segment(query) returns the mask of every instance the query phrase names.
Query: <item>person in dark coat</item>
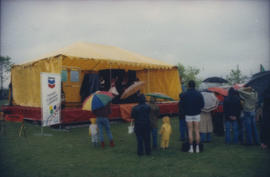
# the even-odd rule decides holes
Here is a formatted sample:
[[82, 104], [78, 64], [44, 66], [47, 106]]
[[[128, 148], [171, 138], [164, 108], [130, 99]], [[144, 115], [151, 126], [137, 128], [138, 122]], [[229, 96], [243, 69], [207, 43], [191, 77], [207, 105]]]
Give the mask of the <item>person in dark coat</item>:
[[233, 131], [233, 142], [234, 144], [238, 144], [238, 137], [239, 139], [238, 132], [238, 120], [239, 120], [242, 108], [241, 105], [240, 98], [237, 94], [237, 92], [233, 89], [235, 88], [230, 88], [228, 94], [228, 95], [224, 100], [223, 108], [224, 112], [225, 120], [225, 142], [228, 144], [232, 143], [231, 142], [231, 127]]
[[218, 99], [219, 100], [219, 104], [217, 108], [213, 112], [212, 110], [213, 124], [213, 132], [214, 132], [216, 136], [224, 136], [225, 132], [224, 134], [224, 123], [223, 119], [224, 115], [223, 108], [224, 96], [220, 94], [216, 93], [215, 94], [215, 95]]
[[201, 110], [204, 106], [204, 100], [202, 94], [196, 90], [195, 89], [195, 83], [192, 79], [188, 84], [188, 89], [183, 95], [182, 102], [183, 100], [183, 107], [185, 115], [185, 119], [187, 123], [188, 129], [188, 134], [190, 147], [189, 152], [192, 153], [194, 152], [193, 147], [193, 129], [195, 132], [196, 148], [195, 150], [198, 154], [199, 152], [200, 134], [199, 130], [200, 116]]
[[181, 141], [185, 141], [188, 136], [187, 125], [186, 126], [185, 116], [183, 104], [182, 98], [183, 100], [183, 94], [179, 94], [179, 96], [180, 100], [178, 104], [179, 112], [178, 117], [179, 115], [179, 123], [180, 139]]
[[267, 89], [265, 91], [263, 95], [263, 114], [261, 128], [261, 146], [263, 149], [268, 148], [270, 147], [270, 84]]
[[147, 156], [151, 154], [151, 140], [150, 136], [151, 132], [150, 119], [149, 117], [151, 109], [149, 105], [145, 103], [145, 96], [142, 94], [138, 96], [138, 98], [139, 104], [135, 106], [132, 108], [131, 117], [134, 118], [134, 130], [136, 135], [137, 141], [137, 154], [140, 156], [144, 154], [144, 150]]
[[158, 121], [159, 111], [159, 107], [156, 103], [156, 99], [153, 97], [150, 98], [150, 103], [149, 105], [151, 109], [149, 117], [150, 119], [151, 126], [152, 142], [152, 148], [155, 149], [157, 148], [158, 131]]

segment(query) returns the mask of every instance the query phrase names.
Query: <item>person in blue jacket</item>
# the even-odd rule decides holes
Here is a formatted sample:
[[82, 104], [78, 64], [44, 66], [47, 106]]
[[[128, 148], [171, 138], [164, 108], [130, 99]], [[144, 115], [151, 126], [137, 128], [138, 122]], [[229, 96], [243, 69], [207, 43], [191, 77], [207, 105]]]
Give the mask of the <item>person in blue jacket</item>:
[[201, 110], [204, 106], [204, 100], [202, 95], [199, 91], [195, 90], [195, 82], [192, 80], [190, 80], [188, 84], [188, 90], [183, 94], [182, 101], [184, 111], [185, 115], [185, 119], [187, 123], [188, 130], [188, 134], [190, 147], [189, 152], [192, 153], [194, 152], [193, 147], [193, 131], [195, 131], [196, 149], [194, 150], [198, 153], [201, 151], [199, 150], [200, 136], [199, 130], [200, 116]]
[[134, 131], [136, 135], [137, 141], [137, 154], [140, 156], [144, 154], [144, 150], [147, 156], [151, 154], [151, 137], [150, 139], [151, 132], [151, 128], [150, 119], [149, 117], [151, 109], [149, 105], [145, 103], [145, 96], [142, 94], [141, 93], [138, 97], [138, 102], [140, 103], [132, 108], [131, 117], [134, 118]]

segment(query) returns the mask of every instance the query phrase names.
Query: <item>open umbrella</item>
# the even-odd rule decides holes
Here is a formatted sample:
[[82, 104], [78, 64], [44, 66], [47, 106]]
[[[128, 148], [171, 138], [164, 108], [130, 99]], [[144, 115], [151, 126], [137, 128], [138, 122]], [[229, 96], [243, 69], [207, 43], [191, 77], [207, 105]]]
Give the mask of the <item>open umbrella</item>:
[[263, 99], [263, 94], [264, 92], [270, 84], [270, 71], [265, 71], [263, 72], [257, 73], [252, 76], [251, 80], [244, 85], [244, 87], [251, 87], [256, 90], [257, 94], [258, 92], [258, 98], [260, 103]]
[[217, 98], [214, 93], [208, 92], [201, 92], [202, 95], [204, 99], [204, 109], [203, 107], [202, 111], [207, 112], [209, 112], [216, 109], [219, 103], [219, 102]]
[[162, 99], [174, 101], [174, 99], [170, 97], [169, 96], [162, 93], [155, 92], [153, 93], [149, 93], [145, 95], [148, 96], [157, 98]]
[[85, 99], [83, 103], [82, 109], [84, 110], [93, 111], [106, 106], [108, 103], [112, 101], [113, 97], [112, 93], [111, 92], [101, 91], [96, 91], [96, 92], [92, 94]]
[[225, 88], [215, 87], [211, 87], [213, 88], [208, 88], [209, 91], [220, 94], [220, 95], [227, 96], [228, 94], [228, 90], [224, 89]]
[[228, 81], [220, 77], [210, 77], [206, 79], [202, 82], [218, 83], [228, 83]]
[[132, 95], [141, 89], [145, 83], [144, 81], [135, 81], [137, 82], [133, 82], [135, 83], [133, 84], [126, 89], [125, 90], [121, 96], [120, 99], [124, 99]]

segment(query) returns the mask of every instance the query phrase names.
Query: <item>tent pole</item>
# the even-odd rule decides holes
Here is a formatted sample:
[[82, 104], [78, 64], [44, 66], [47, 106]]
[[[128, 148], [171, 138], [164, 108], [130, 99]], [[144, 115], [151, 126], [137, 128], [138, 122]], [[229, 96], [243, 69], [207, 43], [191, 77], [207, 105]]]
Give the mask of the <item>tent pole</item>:
[[147, 75], [147, 92], [150, 93], [150, 87], [149, 89], [150, 85], [149, 81], [150, 79], [150, 73], [148, 68], [147, 72], [148, 70]]
[[111, 82], [112, 78], [111, 67], [111, 62], [110, 65], [110, 88], [112, 84]]

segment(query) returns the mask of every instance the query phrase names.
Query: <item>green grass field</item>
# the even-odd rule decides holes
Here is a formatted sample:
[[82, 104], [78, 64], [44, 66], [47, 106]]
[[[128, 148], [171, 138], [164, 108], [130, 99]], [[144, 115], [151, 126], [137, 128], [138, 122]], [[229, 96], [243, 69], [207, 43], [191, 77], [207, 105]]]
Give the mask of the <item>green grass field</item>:
[[44, 128], [44, 133], [53, 135], [51, 136], [37, 136], [41, 131], [40, 126], [29, 123], [25, 123], [26, 127], [26, 137], [19, 137], [18, 134], [19, 123], [5, 122], [5, 132], [1, 132], [0, 139], [0, 176], [3, 177], [114, 177], [213, 177], [270, 177], [270, 151], [262, 150], [257, 146], [246, 147], [239, 145], [225, 145], [222, 137], [213, 137], [213, 142], [205, 145], [205, 151], [198, 154], [192, 154], [181, 152], [181, 146], [182, 142], [178, 141], [179, 136], [178, 129], [178, 118], [172, 118], [173, 135], [171, 137], [170, 148], [167, 150], [157, 150], [153, 151], [151, 156], [138, 157], [136, 154], [136, 142], [134, 134], [130, 135], [126, 132], [129, 124], [122, 122], [112, 122], [111, 127], [116, 145], [114, 148], [109, 147], [107, 141], [107, 146], [103, 149], [99, 147], [93, 147], [88, 136], [88, 128], [87, 126], [65, 130], [54, 129], [49, 127]]

